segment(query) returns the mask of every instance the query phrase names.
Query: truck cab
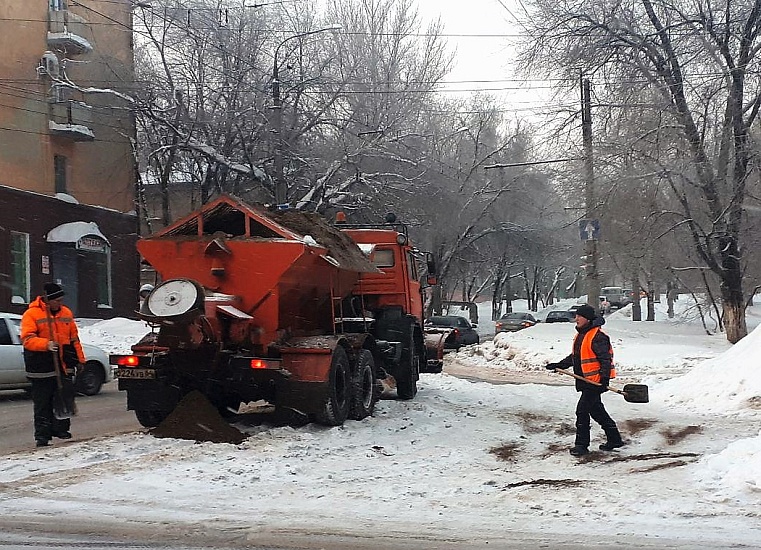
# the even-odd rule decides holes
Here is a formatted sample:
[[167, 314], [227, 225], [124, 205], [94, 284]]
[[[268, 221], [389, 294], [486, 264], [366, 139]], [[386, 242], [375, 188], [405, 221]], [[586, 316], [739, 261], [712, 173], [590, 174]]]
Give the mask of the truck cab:
[[400, 233], [391, 229], [353, 229], [345, 231], [368, 256], [373, 264], [379, 269], [379, 273], [363, 273], [354, 288], [354, 294], [365, 300], [365, 308], [376, 309], [391, 307], [400, 307], [404, 313], [414, 316], [420, 324], [423, 320], [423, 306], [422, 289], [418, 272], [418, 266], [412, 248], [408, 243], [406, 233]]

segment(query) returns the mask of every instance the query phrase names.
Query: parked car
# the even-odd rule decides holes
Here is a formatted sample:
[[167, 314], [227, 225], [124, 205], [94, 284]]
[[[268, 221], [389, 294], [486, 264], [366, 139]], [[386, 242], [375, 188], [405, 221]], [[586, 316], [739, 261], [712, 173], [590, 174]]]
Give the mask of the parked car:
[[[29, 389], [31, 385], [26, 377], [23, 355], [23, 348], [19, 337], [21, 319], [20, 315], [0, 312], [0, 390]], [[104, 351], [97, 347], [87, 344], [82, 344], [86, 360], [83, 372], [76, 377], [76, 388], [79, 393], [86, 395], [94, 395], [100, 392], [103, 384], [112, 380], [113, 375], [108, 356]]]
[[495, 333], [506, 332], [512, 332], [528, 328], [535, 325], [537, 321], [530, 313], [520, 312], [511, 312], [503, 315], [495, 324]]
[[433, 316], [426, 321], [426, 329], [435, 328], [450, 329], [451, 333], [447, 337], [444, 342], [444, 349], [458, 349], [462, 346], [476, 344], [480, 343], [480, 339], [478, 334], [475, 329], [476, 325], [471, 324], [469, 320], [460, 316]]
[[575, 313], [571, 311], [565, 310], [555, 310], [547, 313], [546, 320], [547, 323], [564, 322], [575, 322]]

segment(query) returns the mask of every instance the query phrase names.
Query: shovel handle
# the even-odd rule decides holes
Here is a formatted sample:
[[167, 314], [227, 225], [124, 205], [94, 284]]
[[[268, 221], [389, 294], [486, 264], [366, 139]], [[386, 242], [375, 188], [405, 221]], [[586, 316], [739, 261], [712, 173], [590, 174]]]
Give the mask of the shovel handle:
[[599, 383], [585, 378], [576, 374], [559, 368], [555, 368], [553, 372], [564, 374], [596, 386], [603, 387], [608, 390], [612, 391], [621, 395], [625, 396], [627, 392], [608, 386], [604, 386]]

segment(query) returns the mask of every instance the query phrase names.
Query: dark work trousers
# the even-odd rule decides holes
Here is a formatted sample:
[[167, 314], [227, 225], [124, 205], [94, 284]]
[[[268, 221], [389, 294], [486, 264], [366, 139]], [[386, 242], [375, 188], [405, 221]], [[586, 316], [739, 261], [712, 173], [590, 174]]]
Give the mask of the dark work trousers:
[[34, 411], [34, 436], [36, 440], [49, 440], [54, 436], [70, 431], [70, 419], [57, 420], [53, 413], [53, 398], [57, 389], [57, 380], [54, 376], [49, 378], [29, 378], [32, 385], [31, 389]]
[[601, 399], [601, 394], [599, 390], [593, 389], [588, 390], [582, 390], [576, 409], [576, 433], [575, 446], [588, 447], [590, 442], [590, 430], [591, 426], [590, 417], [596, 421], [602, 428], [605, 432], [609, 442], [618, 442], [621, 438], [615, 422], [609, 415], [605, 409]]

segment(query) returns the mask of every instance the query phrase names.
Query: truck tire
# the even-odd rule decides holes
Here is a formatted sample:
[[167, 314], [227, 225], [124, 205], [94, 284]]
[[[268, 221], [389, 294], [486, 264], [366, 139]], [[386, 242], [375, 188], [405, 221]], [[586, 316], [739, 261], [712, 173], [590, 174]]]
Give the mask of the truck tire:
[[351, 378], [351, 387], [350, 406], [348, 418], [355, 420], [361, 420], [373, 414], [374, 407], [377, 401], [378, 395], [376, 391], [376, 371], [374, 361], [372, 354], [369, 350], [361, 349], [357, 356], [357, 366], [355, 374]]
[[414, 337], [412, 336], [408, 353], [409, 360], [403, 362], [399, 376], [396, 381], [397, 383], [397, 394], [398, 398], [405, 400], [413, 399], [417, 392], [417, 381], [419, 369], [419, 355]]
[[169, 415], [169, 411], [143, 410], [134, 410], [135, 414], [138, 421], [141, 425], [147, 428], [153, 428], [157, 426]]
[[346, 352], [341, 346], [337, 346], [332, 354], [328, 385], [328, 394], [322, 409], [314, 415], [316, 422], [323, 425], [336, 426], [342, 425], [347, 418], [350, 405], [350, 365]]

